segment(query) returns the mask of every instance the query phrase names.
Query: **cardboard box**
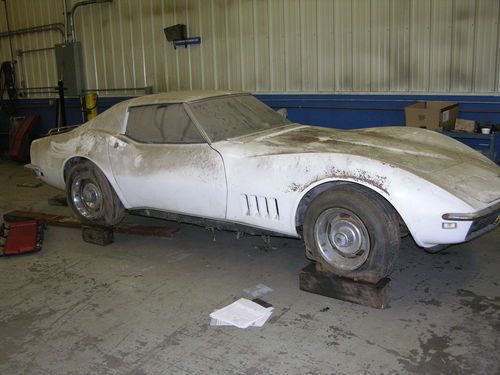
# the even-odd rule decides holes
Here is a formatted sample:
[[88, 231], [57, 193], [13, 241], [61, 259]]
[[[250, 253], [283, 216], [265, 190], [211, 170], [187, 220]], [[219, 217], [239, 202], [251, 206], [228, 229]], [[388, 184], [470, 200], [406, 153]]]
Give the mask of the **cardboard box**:
[[475, 132], [476, 126], [476, 124], [474, 120], [459, 119], [456, 119], [454, 130], [464, 132], [468, 132], [472, 133]]
[[406, 126], [425, 128], [432, 130], [451, 130], [454, 128], [455, 122], [458, 116], [458, 103], [454, 102], [438, 101], [429, 101], [425, 102], [421, 102], [405, 107], [405, 112]]

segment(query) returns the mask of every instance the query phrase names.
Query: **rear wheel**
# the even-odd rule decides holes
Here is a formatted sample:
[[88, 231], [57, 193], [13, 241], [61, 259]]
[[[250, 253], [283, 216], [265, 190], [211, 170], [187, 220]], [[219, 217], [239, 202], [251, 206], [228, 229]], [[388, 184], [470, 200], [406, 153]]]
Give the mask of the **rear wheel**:
[[99, 169], [99, 168], [89, 161], [84, 161], [75, 165], [69, 170], [66, 185], [67, 200], [73, 211], [83, 223], [96, 225], [109, 226], [115, 225], [122, 221], [125, 213], [125, 209], [105, 176]]
[[334, 188], [324, 192], [316, 197], [307, 209], [303, 228], [303, 232], [306, 249], [306, 255], [311, 259], [321, 264], [324, 269], [337, 275], [374, 283], [387, 276], [391, 273], [396, 259], [400, 244], [399, 223], [397, 214], [391, 206], [381, 197], [376, 193], [366, 188], [352, 184], [341, 184]]

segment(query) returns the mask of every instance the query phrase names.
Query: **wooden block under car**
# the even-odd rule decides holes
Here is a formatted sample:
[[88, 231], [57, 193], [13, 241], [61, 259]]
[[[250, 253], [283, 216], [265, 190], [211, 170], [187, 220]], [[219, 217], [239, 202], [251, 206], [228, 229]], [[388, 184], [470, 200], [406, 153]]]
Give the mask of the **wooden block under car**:
[[337, 276], [329, 272], [317, 270], [315, 263], [311, 263], [302, 269], [299, 276], [301, 290], [333, 298], [379, 309], [383, 309], [389, 306], [390, 298], [390, 278], [385, 278], [374, 284], [354, 280]]
[[48, 204], [52, 206], [68, 206], [67, 198], [65, 194], [58, 194], [48, 199]]
[[113, 229], [104, 227], [96, 226], [90, 226], [82, 225], [82, 237], [83, 241], [90, 243], [99, 245], [104, 246], [111, 244], [114, 240]]

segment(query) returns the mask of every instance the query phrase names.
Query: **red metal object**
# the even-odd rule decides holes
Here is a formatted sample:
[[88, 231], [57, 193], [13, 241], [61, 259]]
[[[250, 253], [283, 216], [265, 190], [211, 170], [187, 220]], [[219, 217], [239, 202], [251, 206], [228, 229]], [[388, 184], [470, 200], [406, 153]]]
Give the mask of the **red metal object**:
[[41, 246], [43, 238], [43, 227], [35, 220], [24, 220], [26, 221], [21, 221], [9, 223], [9, 222], [4, 223], [0, 231], [0, 237], [4, 245], [0, 245], [0, 255], [17, 255], [34, 252], [41, 250]]
[[29, 145], [30, 137], [34, 127], [38, 124], [39, 117], [35, 115], [28, 115], [19, 125], [10, 143], [9, 156], [11, 158], [18, 161], [25, 162], [29, 160]]

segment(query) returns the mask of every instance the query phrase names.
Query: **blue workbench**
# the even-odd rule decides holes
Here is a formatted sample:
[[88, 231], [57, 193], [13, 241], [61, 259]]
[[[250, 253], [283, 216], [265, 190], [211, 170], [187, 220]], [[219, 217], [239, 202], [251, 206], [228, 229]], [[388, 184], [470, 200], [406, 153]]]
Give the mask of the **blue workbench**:
[[489, 158], [494, 161], [498, 164], [500, 164], [500, 135], [497, 133], [493, 133], [488, 135], [484, 134], [476, 133], [454, 132], [448, 131], [443, 131], [442, 133], [455, 139], [482, 153]]

